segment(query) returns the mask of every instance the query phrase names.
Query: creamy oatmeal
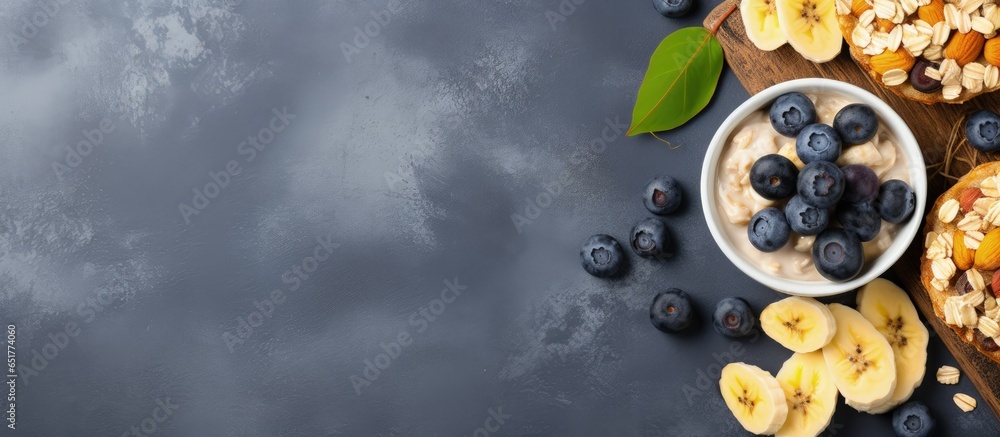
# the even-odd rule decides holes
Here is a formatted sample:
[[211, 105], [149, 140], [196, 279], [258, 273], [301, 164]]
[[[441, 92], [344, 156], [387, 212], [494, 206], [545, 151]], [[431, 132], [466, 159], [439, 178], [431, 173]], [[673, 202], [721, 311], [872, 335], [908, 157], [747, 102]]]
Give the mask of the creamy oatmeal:
[[[774, 206], [781, 208], [786, 201], [772, 201], [762, 198], [751, 187], [749, 178], [750, 168], [757, 159], [765, 155], [776, 153], [789, 158], [800, 170], [804, 165], [795, 153], [795, 138], [785, 137], [775, 131], [768, 120], [769, 106], [750, 115], [734, 130], [722, 154], [718, 169], [716, 198], [721, 212], [725, 214], [724, 231], [734, 246], [747, 261], [777, 276], [790, 279], [827, 282], [813, 265], [811, 250], [815, 236], [799, 236], [793, 232], [787, 244], [776, 252], [762, 253], [752, 246], [747, 237], [747, 226], [752, 216], [765, 207]], [[859, 145], [845, 146], [836, 165], [863, 164], [875, 171], [881, 182], [898, 179], [910, 184], [907, 162], [896, 138], [880, 119], [879, 131], [871, 141]], [[840, 96], [805, 94], [814, 102], [819, 123], [832, 125], [835, 116], [842, 107], [854, 102]], [[883, 221], [879, 235], [870, 242], [864, 243], [866, 266], [889, 247], [899, 226]]]

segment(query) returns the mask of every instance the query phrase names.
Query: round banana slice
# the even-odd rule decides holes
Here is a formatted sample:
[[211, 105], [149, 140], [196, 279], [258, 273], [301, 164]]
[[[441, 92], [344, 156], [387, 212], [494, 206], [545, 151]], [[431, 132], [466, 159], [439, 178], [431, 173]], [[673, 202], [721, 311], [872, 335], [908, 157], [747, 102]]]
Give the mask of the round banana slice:
[[755, 366], [742, 363], [730, 363], [723, 368], [719, 384], [722, 395], [727, 405], [741, 425], [748, 431], [757, 434], [773, 434], [783, 425], [788, 413], [788, 408], [783, 390], [776, 379], [769, 373]]
[[785, 394], [788, 407], [788, 415], [783, 426], [775, 433], [776, 437], [789, 437], [818, 436], [830, 423], [837, 404], [838, 392], [822, 353], [818, 350], [810, 353], [796, 353], [783, 364], [776, 377]]
[[772, 51], [785, 44], [787, 40], [779, 25], [775, 0], [743, 0], [740, 4], [740, 10], [747, 36], [750, 41], [761, 50]]
[[819, 63], [830, 61], [840, 53], [843, 42], [843, 37], [840, 28], [834, 0], [775, 0], [780, 30], [784, 33], [789, 44], [806, 59]]
[[829, 343], [836, 333], [836, 321], [828, 308], [823, 304], [813, 298], [789, 297], [773, 303], [764, 308], [760, 315], [760, 320], [763, 331], [771, 338], [783, 346], [795, 352], [805, 353], [815, 351]]
[[896, 371], [894, 354], [888, 342], [876, 328], [857, 311], [846, 306], [834, 303], [828, 306], [836, 320], [838, 329], [832, 341], [822, 349], [824, 357], [836, 385], [849, 406], [864, 412], [887, 401], [891, 397], [896, 385]]
[[929, 332], [921, 322], [913, 303], [905, 292], [890, 281], [883, 279], [876, 279], [862, 288], [857, 295], [858, 310], [886, 339], [894, 351], [897, 380], [896, 386], [890, 398], [885, 403], [872, 407], [868, 412], [875, 414], [881, 414], [908, 400], [915, 390], [921, 384], [926, 368]]

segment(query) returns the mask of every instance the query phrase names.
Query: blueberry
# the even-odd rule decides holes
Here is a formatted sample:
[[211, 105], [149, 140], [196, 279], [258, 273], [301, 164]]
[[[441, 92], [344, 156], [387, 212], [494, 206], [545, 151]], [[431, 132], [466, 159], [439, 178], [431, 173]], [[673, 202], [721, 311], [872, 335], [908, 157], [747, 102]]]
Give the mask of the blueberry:
[[922, 58], [917, 60], [909, 75], [910, 84], [918, 91], [924, 93], [933, 93], [941, 89], [942, 85], [940, 81], [926, 76], [926, 69], [929, 67], [937, 69], [939, 64]]
[[881, 228], [882, 219], [876, 210], [868, 203], [841, 203], [836, 210], [836, 216], [843, 229], [853, 233], [863, 242], [871, 241], [878, 235]]
[[643, 193], [643, 201], [646, 208], [651, 212], [655, 214], [662, 215], [670, 214], [676, 211], [681, 204], [682, 198], [682, 190], [677, 180], [669, 176], [656, 176], [647, 183]]
[[778, 97], [772, 105], [769, 114], [770, 123], [775, 130], [782, 135], [788, 137], [796, 137], [799, 132], [806, 126], [815, 123], [817, 119], [815, 107], [812, 101], [802, 93], [794, 92], [790, 92]]
[[650, 217], [639, 221], [633, 228], [631, 233], [630, 242], [633, 249], [638, 255], [645, 257], [649, 257], [662, 259], [671, 257], [673, 253], [672, 238], [664, 223], [659, 219]]
[[666, 333], [672, 333], [681, 331], [690, 326], [694, 318], [693, 305], [688, 295], [683, 291], [676, 288], [672, 288], [665, 291], [659, 292], [655, 297], [650, 307], [649, 312], [650, 321], [659, 330]]
[[788, 198], [795, 193], [798, 174], [798, 170], [792, 161], [782, 155], [774, 154], [769, 154], [758, 159], [750, 169], [750, 182], [752, 187], [760, 196], [770, 200], [779, 200]]
[[932, 435], [936, 425], [934, 419], [926, 405], [917, 401], [912, 401], [896, 408], [892, 416], [892, 423], [894, 431], [898, 437], [926, 437]]
[[802, 129], [796, 137], [796, 152], [801, 161], [807, 164], [814, 161], [824, 161], [835, 162], [840, 155], [842, 147], [841, 139], [837, 132], [831, 126], [817, 123], [809, 125]]
[[800, 196], [793, 196], [785, 206], [785, 215], [791, 230], [800, 235], [807, 236], [816, 235], [823, 231], [828, 225], [830, 216], [829, 209], [823, 208], [816, 208], [805, 203]]
[[874, 203], [874, 205], [880, 216], [889, 223], [897, 224], [906, 220], [913, 214], [915, 207], [915, 194], [911, 187], [901, 180], [894, 179], [885, 182], [880, 186], [879, 194]]
[[880, 183], [877, 174], [870, 168], [861, 164], [853, 164], [842, 167], [841, 169], [845, 177], [845, 188], [841, 200], [847, 202], [853, 203], [870, 202], [876, 198], [879, 192]]
[[747, 228], [748, 239], [754, 247], [763, 252], [772, 252], [776, 251], [785, 245], [789, 239], [790, 235], [790, 228], [784, 214], [777, 208], [773, 207], [769, 207], [757, 212], [751, 219]]
[[653, 5], [659, 13], [667, 17], [675, 18], [685, 16], [693, 5], [693, 0], [653, 0]]
[[613, 237], [603, 234], [598, 234], [589, 238], [583, 245], [581, 249], [580, 255], [583, 268], [590, 274], [594, 276], [603, 278], [612, 277], [621, 272], [625, 262], [624, 254], [620, 245]]
[[980, 110], [969, 117], [966, 122], [965, 128], [968, 141], [975, 148], [984, 152], [994, 152], [1000, 150], [1000, 116], [993, 112], [988, 110]]
[[854, 278], [861, 272], [864, 262], [864, 254], [862, 243], [854, 233], [838, 228], [828, 228], [817, 236], [812, 248], [812, 256], [814, 264], [822, 276], [832, 281], [843, 282]]
[[844, 106], [834, 117], [833, 127], [839, 135], [841, 140], [846, 144], [851, 145], [862, 144], [871, 140], [877, 133], [879, 126], [878, 118], [875, 112], [870, 106], [859, 103], [855, 103]]
[[729, 297], [721, 300], [717, 305], [713, 314], [713, 325], [717, 332], [728, 337], [742, 337], [748, 335], [756, 325], [757, 319], [753, 311], [744, 299], [736, 297]]
[[843, 173], [835, 164], [825, 161], [813, 161], [805, 166], [800, 172], [797, 184], [798, 193], [806, 204], [819, 208], [831, 208], [841, 199], [845, 186], [845, 178]]

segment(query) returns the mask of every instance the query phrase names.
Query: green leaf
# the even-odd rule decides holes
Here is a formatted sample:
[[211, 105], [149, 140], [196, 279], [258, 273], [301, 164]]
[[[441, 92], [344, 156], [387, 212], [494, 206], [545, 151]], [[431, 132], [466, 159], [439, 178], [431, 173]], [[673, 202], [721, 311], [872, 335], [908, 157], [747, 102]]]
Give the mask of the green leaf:
[[715, 91], [723, 65], [723, 52], [720, 43], [710, 31], [702, 27], [688, 27], [672, 33], [661, 42], [651, 57], [648, 69], [638, 92], [631, 123], [627, 136], [673, 129], [689, 121], [707, 105]]

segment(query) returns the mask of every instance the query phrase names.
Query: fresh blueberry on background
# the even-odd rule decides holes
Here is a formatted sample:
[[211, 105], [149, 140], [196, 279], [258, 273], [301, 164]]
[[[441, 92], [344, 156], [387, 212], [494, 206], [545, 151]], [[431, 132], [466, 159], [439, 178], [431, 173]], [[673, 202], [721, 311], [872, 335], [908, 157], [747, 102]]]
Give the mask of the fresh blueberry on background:
[[643, 201], [646, 208], [651, 212], [658, 215], [666, 215], [675, 212], [681, 204], [683, 195], [681, 187], [675, 178], [668, 176], [657, 176], [650, 180], [647, 184], [643, 192]]
[[859, 103], [855, 103], [844, 106], [837, 114], [834, 119], [833, 127], [839, 135], [841, 140], [846, 144], [851, 145], [862, 144], [872, 139], [877, 133], [879, 126], [878, 118], [874, 110], [870, 106]]
[[806, 164], [816, 161], [824, 161], [835, 162], [840, 155], [842, 148], [842, 144], [841, 139], [837, 132], [831, 126], [817, 123], [809, 125], [802, 129], [796, 137], [796, 152], [800, 160]]
[[583, 245], [581, 249], [580, 255], [583, 268], [591, 275], [604, 278], [612, 277], [620, 273], [625, 263], [624, 254], [620, 245], [613, 237], [605, 234], [598, 234], [589, 238]]
[[659, 13], [667, 17], [674, 18], [681, 17], [687, 14], [693, 5], [693, 0], [653, 0], [653, 5]]
[[929, 77], [925, 74], [928, 67], [938, 68], [940, 64], [921, 58], [916, 61], [916, 62], [909, 75], [909, 79], [912, 86], [918, 91], [924, 93], [932, 93], [941, 89], [942, 85], [940, 81]]
[[927, 406], [920, 402], [916, 401], [912, 401], [896, 408], [892, 416], [892, 423], [894, 431], [898, 437], [927, 437], [932, 435], [935, 429], [936, 423]]
[[633, 249], [639, 256], [662, 259], [671, 257], [673, 255], [672, 238], [663, 221], [657, 218], [650, 217], [640, 221], [633, 227], [630, 238], [630, 242]]
[[783, 212], [776, 207], [769, 207], [757, 212], [751, 219], [747, 227], [748, 239], [754, 247], [763, 252], [773, 252], [778, 250], [784, 246], [788, 241], [790, 236], [790, 228]]
[[721, 334], [730, 337], [742, 337], [748, 335], [753, 329], [756, 324], [757, 320], [756, 316], [748, 303], [744, 299], [736, 297], [729, 297], [721, 300], [717, 305], [713, 314], [713, 327]]
[[913, 213], [915, 209], [915, 194], [911, 187], [901, 180], [894, 179], [885, 182], [880, 186], [879, 194], [874, 203], [875, 208], [883, 219], [890, 223], [898, 224], [909, 218]]
[[672, 288], [665, 291], [659, 292], [655, 297], [649, 309], [649, 316], [652, 323], [657, 329], [665, 333], [673, 333], [681, 331], [690, 326], [694, 318], [693, 305], [688, 295], [682, 290], [676, 288]]
[[878, 196], [880, 185], [879, 179], [876, 173], [870, 168], [861, 164], [851, 164], [841, 168], [845, 178], [845, 188], [841, 200], [852, 203], [871, 202]]
[[988, 110], [980, 110], [969, 117], [965, 127], [967, 138], [970, 144], [975, 148], [984, 152], [994, 152], [1000, 150], [1000, 116], [993, 112]]
[[796, 190], [798, 171], [793, 162], [784, 156], [776, 154], [769, 154], [758, 159], [752, 166], [750, 170], [750, 180], [751, 186], [760, 196], [770, 200], [781, 200], [792, 196]]
[[829, 209], [823, 208], [817, 208], [805, 203], [800, 196], [794, 196], [785, 206], [785, 215], [791, 230], [800, 235], [807, 236], [817, 235], [825, 229], [829, 223], [830, 214]]
[[772, 127], [779, 133], [787, 137], [796, 137], [801, 130], [808, 125], [815, 123], [817, 119], [817, 114], [814, 105], [810, 99], [801, 93], [795, 92], [791, 92], [778, 97], [772, 105], [769, 112], [769, 117]]
[[836, 209], [836, 216], [842, 227], [846, 230], [853, 233], [863, 242], [871, 241], [878, 235], [881, 228], [882, 219], [878, 213], [870, 203], [841, 203]]
[[812, 249], [812, 258], [819, 273], [824, 277], [832, 281], [843, 282], [854, 278], [861, 272], [864, 262], [864, 253], [862, 243], [854, 233], [838, 228], [828, 228], [817, 236]]
[[798, 193], [804, 202], [818, 208], [831, 208], [839, 201], [843, 193], [845, 185], [845, 178], [843, 172], [835, 164], [825, 161], [814, 161], [806, 165], [800, 172], [797, 185]]

